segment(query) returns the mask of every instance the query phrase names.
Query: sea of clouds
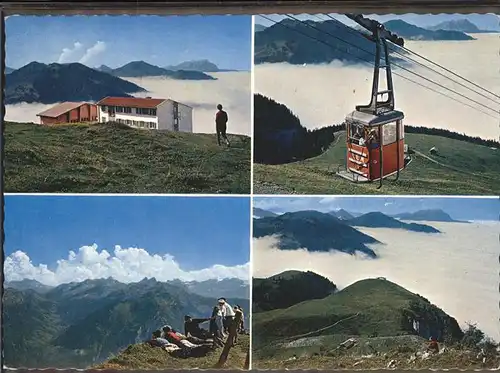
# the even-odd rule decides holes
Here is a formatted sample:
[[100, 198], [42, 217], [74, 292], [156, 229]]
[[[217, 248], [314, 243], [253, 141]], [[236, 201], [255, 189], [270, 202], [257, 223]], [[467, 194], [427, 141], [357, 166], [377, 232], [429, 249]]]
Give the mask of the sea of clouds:
[[[310, 129], [341, 123], [347, 114], [354, 110], [356, 105], [368, 103], [371, 90], [373, 67], [367, 64], [346, 65], [336, 61], [330, 64], [316, 65], [264, 64], [255, 66], [255, 91], [260, 93], [288, 106], [300, 119], [303, 125]], [[396, 108], [404, 112], [406, 125], [446, 129], [486, 139], [499, 139], [498, 114], [475, 103], [468, 103], [493, 116], [486, 115], [449, 98], [421, 87], [394, 75]], [[475, 34], [476, 41], [407, 41], [405, 47], [459, 74], [494, 93], [500, 96], [500, 76], [497, 65], [493, 61], [498, 60], [498, 34]], [[458, 92], [495, 110], [500, 110], [500, 100], [418, 57], [412, 56], [416, 61], [423, 63], [493, 99], [493, 102], [423, 67], [416, 65], [410, 67], [411, 70], [446, 87]], [[467, 102], [465, 98], [448, 91], [393, 65], [393, 71], [463, 102]]]
[[420, 294], [458, 320], [463, 327], [469, 322], [475, 323], [491, 337], [500, 342], [500, 331], [498, 303], [498, 233], [500, 229], [500, 222], [474, 222], [469, 224], [455, 223], [417, 222], [431, 225], [440, 230], [441, 234], [429, 234], [406, 231], [401, 229], [356, 228], [380, 241], [383, 245], [369, 245], [379, 255], [378, 259], [368, 259], [361, 255], [353, 256], [337, 252], [323, 253], [308, 252], [306, 248], [299, 250], [280, 250], [276, 248], [276, 238], [272, 237], [254, 239], [253, 248], [252, 271], [254, 277], [267, 277], [288, 270], [312, 271], [328, 278], [341, 289], [361, 279], [383, 277], [415, 293]]

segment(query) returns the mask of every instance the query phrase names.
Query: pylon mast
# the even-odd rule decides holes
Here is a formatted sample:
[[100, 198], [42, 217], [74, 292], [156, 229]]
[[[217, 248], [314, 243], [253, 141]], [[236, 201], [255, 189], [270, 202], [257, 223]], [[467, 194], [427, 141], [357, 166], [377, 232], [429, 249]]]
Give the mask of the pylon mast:
[[[375, 54], [374, 67], [371, 96], [369, 104], [356, 106], [357, 111], [378, 115], [385, 112], [394, 110], [395, 103], [394, 94], [394, 89], [390, 61], [389, 49], [387, 45], [387, 40], [402, 47], [404, 46], [404, 40], [400, 37], [386, 29], [384, 25], [374, 20], [366, 18], [361, 15], [350, 14], [346, 14], [346, 16], [357, 23], [372, 34], [363, 36], [374, 42], [376, 47]], [[380, 78], [380, 69], [385, 69], [385, 73], [387, 89], [379, 92]], [[386, 100], [380, 100], [384, 95], [386, 95]]]

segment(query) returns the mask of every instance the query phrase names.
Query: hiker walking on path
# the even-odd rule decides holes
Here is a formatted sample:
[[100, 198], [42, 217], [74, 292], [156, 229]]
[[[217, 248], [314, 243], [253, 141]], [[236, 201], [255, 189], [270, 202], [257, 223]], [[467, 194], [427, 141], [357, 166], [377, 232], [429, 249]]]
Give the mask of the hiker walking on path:
[[216, 114], [215, 120], [218, 145], [220, 146], [221, 144], [221, 136], [226, 142], [226, 146], [231, 146], [226, 134], [228, 118], [227, 112], [223, 110], [222, 104], [218, 104], [217, 107], [218, 111]]

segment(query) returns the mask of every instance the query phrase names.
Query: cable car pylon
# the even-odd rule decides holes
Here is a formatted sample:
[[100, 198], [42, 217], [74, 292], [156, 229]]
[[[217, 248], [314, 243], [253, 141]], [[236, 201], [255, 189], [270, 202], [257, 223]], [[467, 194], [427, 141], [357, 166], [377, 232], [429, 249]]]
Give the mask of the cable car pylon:
[[[401, 171], [405, 169], [412, 160], [404, 143], [404, 113], [395, 109], [395, 99], [387, 40], [399, 46], [404, 47], [404, 40], [388, 30], [378, 22], [364, 17], [360, 15], [346, 14], [346, 16], [356, 22], [371, 33], [371, 35], [362, 35], [374, 42], [376, 47], [371, 97], [369, 104], [356, 106], [354, 111], [347, 115], [345, 120], [347, 153], [345, 170], [338, 170], [337, 175], [352, 182], [361, 183], [379, 181], [378, 190], [382, 187], [383, 180], [393, 175], [398, 179]], [[385, 69], [385, 74], [387, 89], [379, 92], [380, 74], [381, 69]], [[382, 100], [385, 95], [386, 99]]]

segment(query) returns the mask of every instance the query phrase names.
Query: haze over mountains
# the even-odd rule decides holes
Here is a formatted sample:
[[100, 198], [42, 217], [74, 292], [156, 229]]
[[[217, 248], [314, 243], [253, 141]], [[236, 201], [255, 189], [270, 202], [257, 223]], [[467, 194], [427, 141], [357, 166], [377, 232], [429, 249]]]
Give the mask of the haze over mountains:
[[209, 317], [218, 297], [225, 296], [232, 305], [240, 304], [247, 311], [249, 306], [249, 292], [248, 283], [240, 280], [211, 281], [183, 283], [179, 281], [161, 282], [151, 279], [145, 279], [140, 282], [125, 284], [110, 278], [63, 284], [56, 287], [48, 287], [34, 281], [23, 281], [7, 283], [4, 295], [3, 315], [5, 338], [4, 348], [5, 364], [10, 367], [75, 367], [84, 368], [102, 361], [131, 344], [137, 343], [150, 337], [152, 331], [163, 325], [168, 324], [181, 331], [183, 330], [183, 316], [188, 314], [194, 317]]
[[[306, 249], [311, 252], [322, 252], [337, 251], [353, 255], [360, 252], [371, 258], [377, 258], [375, 251], [371, 249], [370, 245], [382, 243], [374, 238], [360, 231], [359, 227], [399, 229], [418, 233], [439, 234], [439, 230], [427, 224], [407, 223], [379, 212], [373, 212], [355, 216], [344, 210], [336, 212], [325, 213], [311, 210], [305, 211], [290, 212], [278, 215], [260, 209], [254, 212], [253, 235], [256, 239], [272, 236], [278, 236], [277, 247], [282, 250], [289, 250]], [[432, 211], [426, 213], [429, 218], [433, 217]], [[435, 214], [437, 220], [443, 216]]]
[[123, 66], [113, 69], [104, 65], [94, 69], [79, 63], [60, 64], [56, 63], [46, 64], [32, 62], [16, 70], [6, 68], [6, 104], [14, 104], [23, 102], [49, 104], [65, 101], [97, 101], [107, 96], [114, 96], [127, 97], [134, 93], [145, 91], [143, 87], [121, 78], [154, 77], [159, 77], [177, 80], [215, 80], [218, 79], [201, 71], [205, 65], [214, 66], [212, 70], [220, 72], [217, 66], [208, 61], [193, 61], [182, 64], [186, 69], [178, 68], [174, 70], [169, 70], [141, 61], [133, 61]]
[[456, 20], [443, 21], [434, 26], [428, 27], [429, 30], [442, 30], [457, 31], [466, 33], [470, 34], [481, 33], [496, 33], [499, 31], [481, 29], [476, 25], [472, 22], [466, 19], [454, 19]]
[[[425, 27], [419, 26], [415, 26], [425, 30], [437, 31], [438, 30], [453, 31], [471, 34], [478, 33], [497, 33], [498, 31], [494, 30], [482, 29], [478, 27], [475, 23], [465, 18], [457, 19], [459, 18], [440, 22], [434, 25]], [[254, 28], [255, 32], [260, 32], [265, 30], [268, 26], [263, 25], [259, 23], [255, 23]], [[399, 21], [399, 19], [394, 19], [386, 22], [395, 21]], [[402, 21], [410, 25], [412, 24], [404, 21]]]
[[[374, 44], [341, 22], [334, 20], [315, 21], [311, 20], [300, 21], [290, 18], [286, 18], [268, 27], [260, 25], [255, 25], [255, 64], [287, 62], [291, 64], [306, 64], [328, 63], [335, 60], [351, 63], [356, 63], [371, 58], [369, 53], [374, 54]], [[419, 27], [399, 19], [395, 19], [383, 23], [386, 28], [406, 40], [435, 41], [461, 41], [476, 40], [465, 32], [476, 29], [481, 32], [475, 25], [468, 21], [444, 22], [431, 29]], [[393, 56], [393, 61], [398, 60], [397, 56]]]
[[[462, 222], [459, 220], [454, 219], [447, 213], [440, 209], [425, 209], [412, 212], [406, 212], [390, 215], [392, 214], [382, 214], [390, 217], [402, 220], [413, 221], [446, 222]], [[374, 212], [367, 213], [363, 213], [352, 211], [348, 211], [344, 209], [339, 209], [327, 212], [341, 220], [349, 220]], [[255, 218], [263, 217], [276, 216], [281, 214], [261, 208], [254, 207], [253, 213]]]
[[[259, 278], [267, 278], [285, 271], [312, 271], [332, 281], [340, 290], [356, 282], [368, 278], [385, 277], [414, 293], [422, 294], [433, 303], [437, 304], [460, 321], [461, 327], [471, 320], [478, 323], [479, 327], [495, 340], [500, 341], [500, 334], [498, 330], [498, 235], [499, 223], [493, 219], [482, 221], [472, 221], [468, 223], [420, 221], [437, 229], [442, 233], [423, 233], [397, 228], [351, 227], [381, 243], [366, 244], [376, 254], [376, 258], [365, 255], [350, 255], [339, 250], [325, 251], [311, 251], [305, 245], [299, 250], [281, 250], [279, 236], [254, 238], [252, 266], [253, 276]], [[469, 208], [471, 213], [475, 208], [464, 204], [463, 208]], [[266, 206], [257, 204], [261, 208]]]

